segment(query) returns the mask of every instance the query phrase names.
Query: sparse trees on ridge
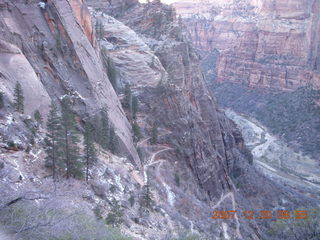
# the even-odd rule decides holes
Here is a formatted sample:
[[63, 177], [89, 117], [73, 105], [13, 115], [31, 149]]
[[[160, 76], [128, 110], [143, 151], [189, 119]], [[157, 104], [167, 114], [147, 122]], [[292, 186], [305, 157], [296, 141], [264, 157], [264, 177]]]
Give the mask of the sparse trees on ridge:
[[14, 89], [14, 106], [16, 111], [23, 114], [24, 112], [24, 99], [22, 87], [20, 83], [21, 82], [17, 82]]

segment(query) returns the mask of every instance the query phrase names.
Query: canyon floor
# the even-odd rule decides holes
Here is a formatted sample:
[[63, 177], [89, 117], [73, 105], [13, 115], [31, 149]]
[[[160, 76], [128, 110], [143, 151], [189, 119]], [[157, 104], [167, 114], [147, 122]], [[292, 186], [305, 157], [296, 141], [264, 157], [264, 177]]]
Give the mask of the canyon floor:
[[320, 170], [318, 161], [312, 158], [294, 150], [281, 140], [280, 140], [275, 136], [269, 133], [268, 129], [256, 120], [243, 114], [237, 113], [228, 108], [225, 112], [227, 116], [233, 120], [238, 126], [240, 128], [245, 140], [246, 144], [251, 151], [254, 157], [254, 166], [268, 177], [283, 184], [291, 186], [300, 192], [319, 200], [320, 188]]

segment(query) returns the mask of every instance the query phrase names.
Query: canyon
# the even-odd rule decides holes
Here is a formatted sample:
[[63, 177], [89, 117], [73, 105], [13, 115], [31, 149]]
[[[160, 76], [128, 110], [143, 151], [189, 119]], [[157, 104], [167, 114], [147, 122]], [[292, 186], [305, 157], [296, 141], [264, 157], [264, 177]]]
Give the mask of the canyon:
[[[253, 157], [237, 125], [220, 110], [214, 97], [209, 90], [201, 70], [201, 57], [190, 39], [190, 35], [173, 8], [158, 1], [141, 4], [135, 0], [66, 0], [48, 1], [43, 9], [38, 6], [38, 0], [20, 0], [14, 1], [0, 0], [0, 26], [2, 33], [0, 37], [0, 90], [3, 94], [4, 105], [0, 110], [0, 220], [7, 236], [25, 239], [136, 239], [140, 240], [199, 239], [277, 239], [269, 234], [270, 222], [257, 219], [250, 221], [237, 216], [233, 219], [210, 219], [212, 211], [225, 209], [234, 211], [296, 209], [302, 206], [306, 208], [318, 206], [318, 198], [298, 192], [293, 186], [286, 186], [263, 175], [253, 166]], [[70, 97], [78, 128], [82, 132], [87, 119], [95, 115], [101, 108], [105, 108], [120, 145], [116, 154], [99, 147], [98, 159], [90, 171], [90, 180], [86, 182], [82, 179], [65, 179], [63, 175], [56, 182], [52, 180], [52, 171], [45, 167], [45, 139], [47, 132], [44, 125], [36, 131], [31, 127], [35, 124], [31, 116], [38, 109], [46, 119], [49, 104], [54, 101], [59, 107], [64, 97]], [[14, 87], [18, 81], [22, 84], [25, 100], [25, 114], [14, 111]], [[139, 110], [135, 119], [124, 103], [127, 85], [131, 88], [132, 94], [139, 104]], [[311, 82], [316, 84], [317, 56], [309, 56], [313, 62]], [[152, 206], [145, 207], [145, 191], [152, 196]], [[135, 139], [133, 127], [137, 123], [141, 133], [140, 140]], [[293, 17], [307, 19], [307, 15], [297, 10]], [[158, 132], [157, 141], [151, 142], [155, 125]], [[285, 17], [291, 18], [291, 12], [284, 7]], [[116, 238], [118, 230], [127, 237]], [[299, 84], [292, 79], [293, 83], [292, 88]], [[265, 11], [273, 6], [264, 5]]]
[[242, 0], [228, 1], [208, 0], [190, 1], [184, 0], [173, 3], [177, 12], [184, 20], [195, 45], [201, 50], [206, 62], [210, 61], [212, 71], [216, 71], [215, 78], [216, 82], [230, 82], [246, 84], [253, 87], [291, 91], [303, 86], [310, 85], [320, 88], [319, 41], [319, 32], [320, 24], [319, 20], [320, 6], [318, 1], [302, 1], [296, 0], [292, 1], [274, 0]]

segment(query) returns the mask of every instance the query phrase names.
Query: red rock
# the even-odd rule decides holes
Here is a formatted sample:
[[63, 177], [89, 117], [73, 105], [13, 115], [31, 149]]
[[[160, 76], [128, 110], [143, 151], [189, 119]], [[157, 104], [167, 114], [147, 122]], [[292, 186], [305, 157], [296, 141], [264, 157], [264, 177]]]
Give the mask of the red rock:
[[285, 90], [291, 90], [307, 84], [311, 84], [318, 88], [320, 87], [319, 37], [320, 23], [319, 17], [320, 11], [320, 3], [316, 1], [302, 1], [298, 0], [288, 1], [281, 0], [243, 1], [228, 1], [233, 3], [225, 7], [219, 0], [206, 1], [206, 5], [201, 0], [196, 2], [180, 1], [174, 4], [178, 13], [184, 17], [193, 40], [197, 47], [206, 52], [216, 49], [221, 53], [217, 63], [217, 81], [222, 82], [226, 81], [247, 83], [252, 86], [265, 87], [274, 87]]

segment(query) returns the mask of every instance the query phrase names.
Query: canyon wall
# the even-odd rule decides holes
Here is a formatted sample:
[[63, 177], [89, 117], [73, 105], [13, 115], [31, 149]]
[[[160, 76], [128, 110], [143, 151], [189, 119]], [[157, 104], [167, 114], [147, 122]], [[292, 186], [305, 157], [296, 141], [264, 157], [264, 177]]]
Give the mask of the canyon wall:
[[320, 88], [320, 60], [319, 55], [320, 5], [318, 1], [307, 0], [303, 1], [264, 0], [256, 1], [251, 0], [231, 1], [221, 1], [215, 0], [199, 1], [178, 1], [174, 5], [177, 11], [184, 19], [195, 45], [202, 50], [204, 57], [214, 50], [219, 52], [219, 56], [216, 62], [216, 81], [221, 82], [228, 81], [247, 84], [252, 87], [273, 88], [284, 90], [292, 90], [304, 85], [312, 85]]
[[72, 98], [74, 109], [81, 118], [97, 113], [102, 106], [108, 108], [109, 117], [117, 132], [123, 149], [139, 167], [140, 163], [131, 135], [131, 126], [126, 117], [119, 100], [109, 80], [100, 57], [100, 49], [96, 45], [90, 14], [85, 2], [78, 0], [69, 1], [63, 0], [49, 1], [44, 10], [37, 5], [39, 1], [24, 1], [20, 0], [13, 3], [10, 1], [0, 0], [0, 13], [1, 17], [0, 24], [2, 31], [0, 38], [0, 83], [0, 91], [4, 92], [7, 103], [13, 102], [13, 90], [17, 80], [21, 83], [25, 97], [25, 113], [31, 115], [38, 109], [46, 117], [50, 101], [59, 102], [63, 96], [68, 95]]

